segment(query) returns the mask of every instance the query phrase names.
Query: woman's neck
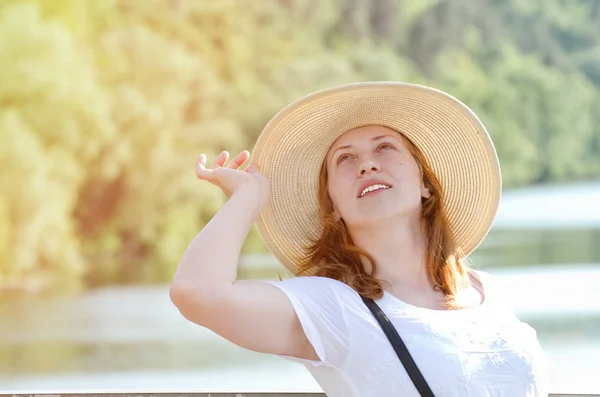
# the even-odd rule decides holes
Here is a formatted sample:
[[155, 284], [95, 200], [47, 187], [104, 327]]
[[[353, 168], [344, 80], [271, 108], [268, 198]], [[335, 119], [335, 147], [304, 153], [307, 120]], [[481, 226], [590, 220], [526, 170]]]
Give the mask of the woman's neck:
[[[393, 286], [409, 286], [413, 289], [422, 290], [429, 290], [433, 285], [427, 273], [426, 258], [427, 243], [424, 228], [420, 219], [403, 219], [390, 219], [367, 225], [351, 228], [350, 233], [355, 245], [369, 253], [376, 262], [376, 270], [375, 277], [383, 280]], [[365, 263], [366, 270], [370, 272], [370, 265]]]

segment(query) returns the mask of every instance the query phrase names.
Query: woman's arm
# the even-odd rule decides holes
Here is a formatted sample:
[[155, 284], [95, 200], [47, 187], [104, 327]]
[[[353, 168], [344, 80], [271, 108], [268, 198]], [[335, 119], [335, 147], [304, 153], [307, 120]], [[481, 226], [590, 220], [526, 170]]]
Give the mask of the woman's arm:
[[170, 293], [171, 299], [184, 317], [193, 322], [208, 328], [241, 347], [264, 353], [287, 355], [300, 358], [317, 359], [316, 353], [306, 336], [290, 301], [283, 292], [268, 283], [256, 281], [236, 281], [237, 267], [242, 245], [252, 225], [266, 204], [265, 194], [268, 190], [268, 182], [255, 170], [243, 171], [230, 169], [219, 175], [204, 176], [200, 171], [199, 179], [213, 178], [212, 182], [232, 192], [231, 197], [192, 242], [181, 259], [172, 282]]

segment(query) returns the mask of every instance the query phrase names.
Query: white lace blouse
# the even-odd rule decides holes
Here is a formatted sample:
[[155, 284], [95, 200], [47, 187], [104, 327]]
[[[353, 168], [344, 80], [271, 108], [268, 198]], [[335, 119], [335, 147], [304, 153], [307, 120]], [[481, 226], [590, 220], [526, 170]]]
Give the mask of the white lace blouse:
[[[504, 302], [488, 273], [478, 272], [485, 294], [485, 301], [477, 307], [459, 310], [433, 310], [412, 306], [387, 293], [377, 302], [400, 334], [412, 356], [436, 397], [473, 396], [505, 396], [509, 397], [548, 396], [548, 382], [545, 356], [538, 342], [535, 330], [517, 319], [515, 314]], [[419, 395], [382, 330], [357, 293], [347, 285], [331, 279], [310, 276], [293, 278], [271, 284], [281, 289], [291, 301], [309, 340], [315, 349], [320, 360], [314, 361], [283, 356], [304, 364], [328, 397], [410, 397]]]

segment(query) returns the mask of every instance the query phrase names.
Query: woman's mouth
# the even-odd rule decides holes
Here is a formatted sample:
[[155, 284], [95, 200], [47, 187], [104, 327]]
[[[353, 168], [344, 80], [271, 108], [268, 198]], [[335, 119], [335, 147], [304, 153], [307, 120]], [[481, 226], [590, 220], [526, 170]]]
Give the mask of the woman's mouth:
[[361, 198], [365, 196], [365, 195], [369, 195], [373, 194], [382, 190], [390, 189], [392, 187], [387, 185], [381, 184], [374, 184], [368, 186], [363, 189], [359, 195], [359, 198]]

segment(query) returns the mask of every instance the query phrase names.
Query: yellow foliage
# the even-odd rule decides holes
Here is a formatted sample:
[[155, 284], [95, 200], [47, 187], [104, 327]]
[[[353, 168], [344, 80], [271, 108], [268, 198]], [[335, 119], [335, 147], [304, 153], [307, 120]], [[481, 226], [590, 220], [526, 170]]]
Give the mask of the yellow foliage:
[[[524, 54], [512, 41], [503, 37], [493, 49], [483, 40], [501, 34], [482, 29], [494, 24], [452, 21], [447, 30], [432, 26], [444, 20], [444, 8], [452, 18], [460, 15], [460, 2], [423, 1], [271, 0], [148, 0], [144, 1], [108, 0], [0, 0], [0, 233], [0, 290], [3, 284], [34, 291], [75, 289], [84, 284], [167, 281], [188, 243], [226, 200], [218, 188], [196, 181], [193, 164], [201, 151], [213, 159], [222, 149], [234, 153], [251, 148], [261, 130], [276, 111], [304, 94], [333, 85], [364, 80], [401, 80], [431, 84], [455, 94], [473, 108], [491, 128], [503, 165], [506, 185], [531, 183], [546, 178], [567, 178], [600, 172], [597, 134], [599, 93], [580, 71], [568, 72]], [[552, 0], [544, 10], [548, 23], [584, 36], [587, 5], [564, 6], [570, 16], [563, 18], [560, 3]], [[528, 14], [530, 7], [495, 5], [481, 15], [496, 23], [500, 11]], [[265, 249], [254, 228], [243, 247], [247, 252]], [[473, 8], [474, 15], [486, 7]], [[572, 156], [560, 156], [566, 149]]]

